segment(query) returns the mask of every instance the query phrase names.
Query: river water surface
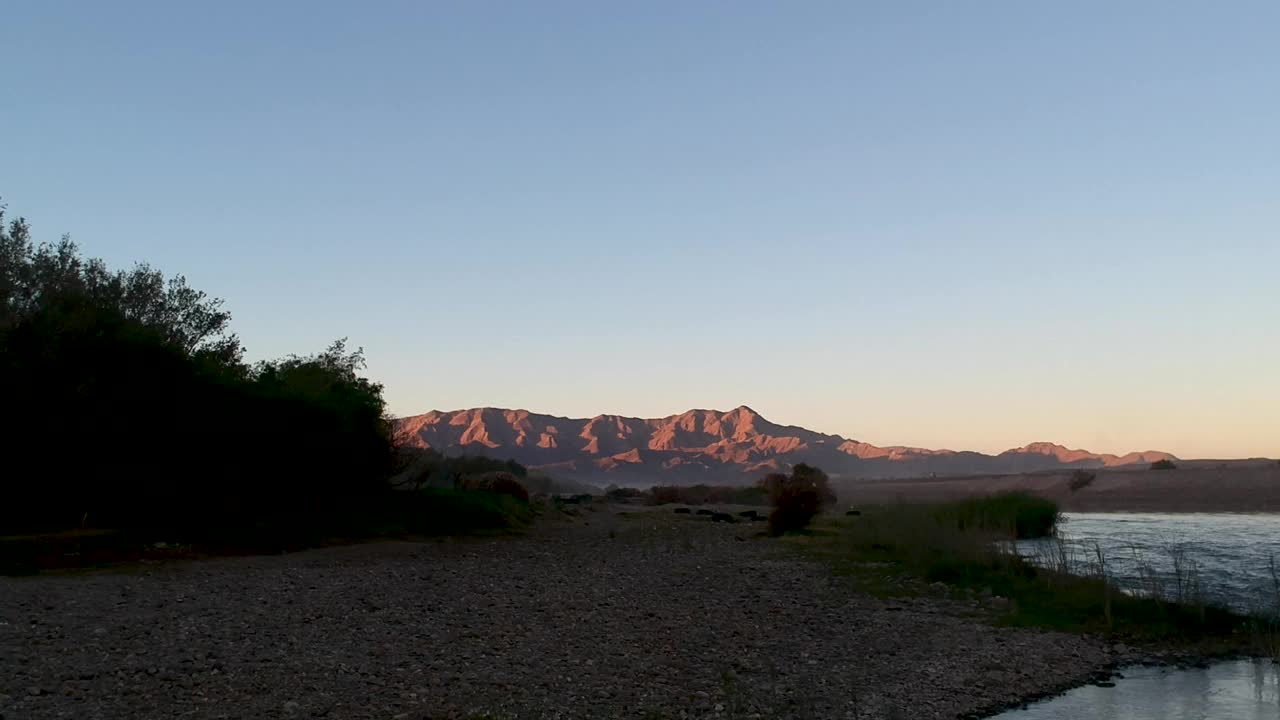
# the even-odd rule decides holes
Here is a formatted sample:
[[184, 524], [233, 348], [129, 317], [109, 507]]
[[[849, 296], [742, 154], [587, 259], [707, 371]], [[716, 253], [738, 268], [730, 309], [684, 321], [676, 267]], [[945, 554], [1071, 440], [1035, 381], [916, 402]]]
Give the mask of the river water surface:
[[1114, 687], [1086, 686], [1072, 690], [1061, 696], [1029, 705], [1026, 709], [1011, 710], [996, 716], [1000, 720], [1275, 720], [1280, 717], [1280, 691], [1277, 684], [1280, 667], [1268, 660], [1239, 660], [1214, 664], [1207, 669], [1189, 670], [1149, 667], [1126, 668]]
[[[1019, 542], [1018, 551], [1047, 564], [1069, 564], [1076, 573], [1098, 572], [1097, 552], [1100, 548], [1106, 571], [1122, 589], [1140, 594], [1155, 591], [1172, 598], [1182, 593], [1244, 612], [1267, 614], [1274, 619], [1280, 611], [1280, 579], [1273, 574], [1273, 556], [1280, 563], [1280, 514], [1239, 514], [1071, 513], [1065, 515], [1056, 540]], [[1079, 718], [1115, 720], [1280, 720], [1280, 665], [1268, 660], [1238, 660], [1216, 663], [1205, 669], [1138, 667], [1124, 669], [1114, 687], [1084, 686], [1054, 698], [996, 716], [1002, 720], [1063, 720]]]
[[1280, 515], [1221, 513], [1187, 514], [1141, 513], [1065, 513], [1059, 529], [1059, 540], [1019, 542], [1019, 551], [1047, 562], [1064, 554], [1075, 572], [1097, 572], [1097, 547], [1102, 550], [1107, 573], [1125, 590], [1148, 593], [1153, 587], [1170, 598], [1177, 597], [1181, 583], [1184, 599], [1198, 593], [1204, 600], [1246, 612], [1277, 609], [1280, 604], [1280, 578], [1272, 575], [1272, 558], [1280, 564]]

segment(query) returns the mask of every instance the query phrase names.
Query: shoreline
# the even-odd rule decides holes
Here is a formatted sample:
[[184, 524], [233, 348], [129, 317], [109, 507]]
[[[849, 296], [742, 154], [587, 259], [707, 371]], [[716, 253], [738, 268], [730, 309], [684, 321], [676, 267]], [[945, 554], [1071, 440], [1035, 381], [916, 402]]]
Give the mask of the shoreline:
[[[0, 713], [17, 717], [212, 717], [229, 707], [244, 716], [292, 719], [314, 713], [345, 717], [465, 718], [482, 712], [494, 720], [525, 718], [782, 718], [841, 717], [985, 718], [1091, 684], [1110, 682], [1127, 665], [1182, 667], [1249, 656], [1162, 645], [1129, 646], [1101, 635], [999, 625], [999, 598], [910, 587], [905, 596], [885, 597], [859, 589], [856, 581], [778, 541], [754, 537], [759, 525], [716, 523], [663, 508], [595, 503], [570, 515], [548, 509], [526, 536], [366, 542], [280, 555], [169, 561], [147, 566], [0, 579], [0, 639], [11, 652], [0, 659]], [[152, 705], [130, 704], [150, 695]]]
[[1269, 514], [1280, 513], [1280, 462], [1267, 465], [1177, 468], [1173, 470], [1105, 469], [1089, 470], [1095, 477], [1082, 488], [1072, 490], [1072, 471], [1000, 475], [864, 480], [845, 478], [834, 481], [841, 502], [851, 506], [911, 502], [940, 502], [1010, 491], [1025, 491], [1055, 500], [1064, 512], [1235, 513]]
[[211, 718], [230, 709], [244, 717], [299, 718], [318, 713], [351, 718], [461, 718], [486, 713], [492, 718], [750, 718], [875, 717], [952, 718], [1021, 703], [1088, 682], [1116, 660], [1103, 640], [1066, 633], [988, 625], [980, 609], [933, 597], [884, 599], [848, 590], [825, 565], [802, 559], [771, 540], [752, 537], [759, 525], [715, 523], [661, 509], [649, 512], [598, 503], [574, 516], [547, 513], [526, 536], [359, 544], [282, 555], [172, 562], [116, 571], [0, 579], [0, 642], [0, 714], [37, 720], [62, 716]]

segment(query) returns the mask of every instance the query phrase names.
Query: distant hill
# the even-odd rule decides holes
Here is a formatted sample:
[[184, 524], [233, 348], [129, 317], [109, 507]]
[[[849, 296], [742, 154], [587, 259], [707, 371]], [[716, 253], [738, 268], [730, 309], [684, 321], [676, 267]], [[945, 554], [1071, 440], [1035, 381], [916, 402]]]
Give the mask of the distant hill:
[[909, 477], [933, 474], [946, 475], [992, 474], [1147, 464], [1160, 459], [1178, 460], [1172, 454], [1155, 451], [1135, 452], [1120, 456], [1071, 449], [1042, 441], [993, 455], [965, 451], [937, 450], [898, 446], [880, 447], [834, 435], [773, 423], [744, 405], [732, 411], [694, 410], [653, 420], [604, 414], [588, 419], [571, 419], [516, 410], [481, 408], [445, 412], [435, 411], [396, 420], [397, 435], [412, 445], [434, 448], [447, 454], [478, 454], [514, 459], [527, 466], [562, 477], [598, 484], [635, 484], [750, 483], [765, 473], [803, 462], [815, 464], [833, 475], [868, 477]]

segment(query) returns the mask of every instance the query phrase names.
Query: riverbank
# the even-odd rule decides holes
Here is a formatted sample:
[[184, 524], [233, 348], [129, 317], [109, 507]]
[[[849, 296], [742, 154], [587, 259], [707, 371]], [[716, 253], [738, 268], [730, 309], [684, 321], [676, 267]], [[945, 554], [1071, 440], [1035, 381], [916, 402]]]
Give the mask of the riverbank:
[[[1030, 626], [1081, 633], [1099, 633], [1118, 641], [1185, 648], [1198, 655], [1250, 651], [1250, 617], [1210, 601], [1212, 588], [1204, 588], [1193, 558], [1185, 558], [1176, 582], [1156, 582], [1154, 575], [1142, 587], [1126, 589], [1107, 568], [1119, 559], [1098, 547], [1102, 573], [1096, 564], [1081, 566], [1069, 557], [1069, 546], [1052, 536], [1054, 525], [1036, 521], [1034, 534], [1024, 524], [1025, 515], [1040, 518], [1047, 511], [1056, 516], [1052, 503], [1036, 496], [1013, 493], [984, 499], [935, 504], [897, 504], [869, 507], [853, 517], [827, 517], [810, 535], [792, 539], [797, 548], [831, 566], [835, 572], [853, 579], [855, 588], [885, 596], [919, 594], [923, 586], [932, 592], [970, 597], [976, 592], [1001, 602], [992, 620], [1007, 625]], [[1045, 543], [1031, 559], [1022, 548], [1031, 543]]]
[[753, 537], [759, 525], [715, 523], [695, 515], [594, 504], [577, 514], [541, 518], [525, 537], [357, 545], [276, 556], [168, 563], [59, 576], [0, 579], [0, 714], [21, 718], [316, 717], [371, 718], [815, 718], [948, 718], [979, 713], [1080, 684], [1111, 668], [1119, 655], [1098, 637], [988, 625], [989, 600], [940, 597], [883, 598], [853, 591], [824, 564], [804, 559], [776, 541]]
[[[1014, 536], [1037, 538], [1054, 529], [1037, 522], [1029, 526], [1022, 521], [1030, 513], [1039, 518], [1042, 500], [1028, 495], [1014, 494], [978, 500], [964, 500], [935, 504], [895, 504], [867, 507], [851, 517], [826, 516], [807, 534], [785, 539], [799, 554], [824, 562], [856, 592], [865, 592], [890, 600], [916, 599], [925, 603], [969, 606], [993, 626], [1053, 629], [1105, 640], [1113, 661], [1103, 670], [1077, 685], [1096, 684], [1109, 687], [1124, 676], [1117, 669], [1151, 665], [1188, 671], [1207, 670], [1216, 661], [1275, 654], [1274, 626], [1260, 627], [1257, 619], [1203, 602], [1194, 568], [1181, 578], [1196, 590], [1177, 603], [1165, 595], [1134, 595], [1116, 582], [1091, 573], [1076, 574], [1063, 562], [1034, 563], [1015, 551], [1010, 541]], [[989, 713], [1022, 706], [1029, 697], [985, 709]], [[1149, 581], [1142, 590], [1156, 588]], [[1051, 547], [1056, 539], [1044, 537]]]
[[1183, 720], [1206, 718], [1230, 718], [1234, 720], [1256, 720], [1273, 719], [1280, 715], [1280, 665], [1257, 659], [1241, 659], [1213, 663], [1206, 667], [1182, 668], [1147, 666], [1123, 666], [1114, 681], [1074, 689], [1057, 697], [1045, 700], [996, 716], [992, 720], [1074, 720], [1078, 718], [1095, 718], [1100, 720]]
[[1280, 513], [1280, 463], [1270, 461], [1253, 463], [1238, 461], [1216, 463], [1199, 462], [1171, 470], [1151, 470], [1144, 468], [1103, 469], [1093, 471], [1095, 478], [1085, 486], [1074, 489], [1072, 471], [1002, 475], [875, 480], [841, 478], [836, 484], [842, 502], [854, 505], [870, 505], [897, 502], [938, 502], [1009, 491], [1027, 491], [1055, 500], [1063, 510], [1079, 512], [1259, 512]]

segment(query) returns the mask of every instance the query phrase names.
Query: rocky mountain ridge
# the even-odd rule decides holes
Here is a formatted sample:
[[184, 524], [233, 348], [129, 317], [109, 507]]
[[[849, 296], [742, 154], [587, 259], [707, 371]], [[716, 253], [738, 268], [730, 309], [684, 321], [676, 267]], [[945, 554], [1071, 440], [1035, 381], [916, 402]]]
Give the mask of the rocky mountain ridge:
[[478, 408], [446, 412], [436, 411], [395, 420], [396, 435], [411, 445], [433, 448], [447, 454], [478, 454], [514, 459], [529, 467], [587, 482], [630, 484], [717, 482], [748, 483], [767, 472], [786, 468], [801, 461], [816, 464], [834, 476], [881, 477], [982, 474], [1133, 465], [1176, 458], [1167, 452], [1149, 451], [1121, 455], [1093, 453], [1041, 441], [993, 455], [965, 451], [937, 450], [900, 446], [881, 447], [834, 435], [773, 423], [744, 405], [727, 412], [697, 409], [666, 417], [647, 419], [613, 415], [576, 419], [501, 408]]

